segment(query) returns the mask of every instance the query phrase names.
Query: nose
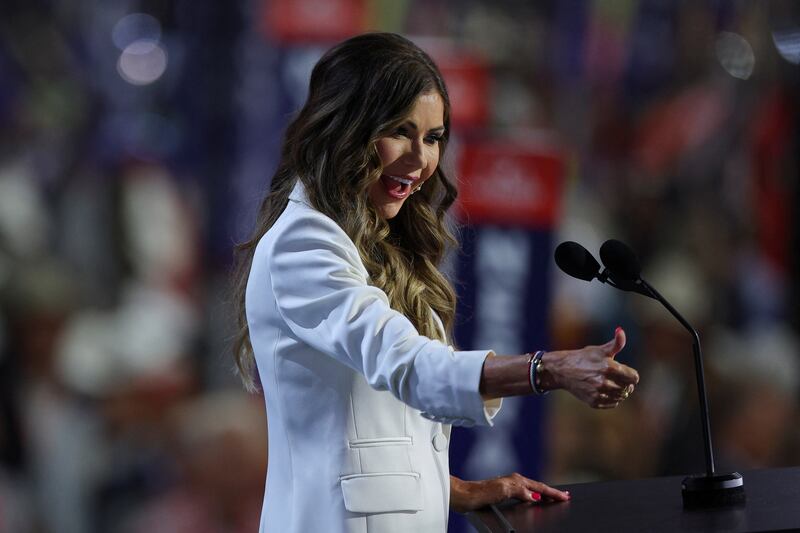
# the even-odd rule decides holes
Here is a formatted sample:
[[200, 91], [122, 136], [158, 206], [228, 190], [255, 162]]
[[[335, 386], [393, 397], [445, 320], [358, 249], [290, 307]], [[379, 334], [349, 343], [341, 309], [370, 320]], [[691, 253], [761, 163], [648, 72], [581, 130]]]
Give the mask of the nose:
[[414, 167], [414, 170], [419, 169], [423, 169], [427, 167], [427, 157], [425, 149], [425, 145], [422, 139], [413, 139], [410, 143], [405, 157], [405, 161], [409, 166]]

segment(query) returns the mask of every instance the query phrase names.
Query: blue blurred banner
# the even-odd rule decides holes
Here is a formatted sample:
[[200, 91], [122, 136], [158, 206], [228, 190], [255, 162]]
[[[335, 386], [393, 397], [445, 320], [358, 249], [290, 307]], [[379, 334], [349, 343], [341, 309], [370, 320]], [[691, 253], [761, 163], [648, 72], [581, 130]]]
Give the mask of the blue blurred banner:
[[[513, 355], [548, 348], [548, 316], [550, 293], [548, 284], [554, 225], [559, 213], [564, 167], [561, 156], [549, 149], [500, 143], [482, 143], [465, 146], [460, 163], [461, 178], [459, 210], [463, 226], [461, 230], [461, 253], [456, 267], [458, 303], [455, 333], [457, 346], [464, 349], [492, 347], [498, 355]], [[454, 428], [450, 450], [451, 472], [465, 479], [484, 479], [517, 471], [529, 477], [540, 479], [545, 459], [544, 438], [546, 399], [534, 397], [506, 398], [492, 428]], [[453, 514], [450, 531], [465, 531], [464, 519]]]

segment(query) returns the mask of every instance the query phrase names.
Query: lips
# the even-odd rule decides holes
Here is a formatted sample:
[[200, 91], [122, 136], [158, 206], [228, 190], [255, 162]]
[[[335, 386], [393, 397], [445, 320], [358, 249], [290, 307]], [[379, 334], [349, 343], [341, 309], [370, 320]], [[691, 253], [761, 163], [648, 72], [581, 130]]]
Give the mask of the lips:
[[380, 179], [383, 184], [384, 188], [388, 195], [398, 199], [404, 199], [410, 194], [414, 181], [419, 178], [408, 176], [397, 176], [385, 174], [382, 174]]

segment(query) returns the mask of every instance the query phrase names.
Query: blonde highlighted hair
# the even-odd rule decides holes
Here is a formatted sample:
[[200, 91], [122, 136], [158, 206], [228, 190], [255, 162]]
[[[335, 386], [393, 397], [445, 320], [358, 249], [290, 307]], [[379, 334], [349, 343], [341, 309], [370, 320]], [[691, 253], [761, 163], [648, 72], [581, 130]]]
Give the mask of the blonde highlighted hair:
[[385, 292], [393, 308], [407, 317], [422, 335], [444, 341], [432, 313], [440, 317], [447, 332], [451, 331], [455, 313], [455, 292], [438, 268], [448, 247], [457, 243], [446, 226], [445, 213], [456, 199], [456, 190], [441, 168], [437, 168], [421, 190], [407, 199], [397, 216], [390, 220], [383, 219], [369, 202], [368, 189], [379, 179], [382, 169], [376, 146], [377, 140], [393, 131], [406, 120], [419, 95], [437, 92], [444, 102], [444, 133], [440, 141], [440, 155], [444, 154], [449, 134], [450, 103], [445, 85], [439, 70], [427, 54], [410, 41], [396, 34], [370, 33], [349, 39], [332, 48], [321, 58], [312, 71], [308, 98], [303, 108], [287, 128], [279, 164], [258, 213], [256, 227], [250, 239], [236, 247], [236, 263], [232, 287], [237, 329], [233, 342], [233, 352], [238, 370], [247, 389], [255, 390], [254, 360], [245, 310], [245, 292], [255, 247], [286, 207], [289, 195], [298, 179], [303, 183], [311, 204], [338, 224], [355, 243], [372, 284]]

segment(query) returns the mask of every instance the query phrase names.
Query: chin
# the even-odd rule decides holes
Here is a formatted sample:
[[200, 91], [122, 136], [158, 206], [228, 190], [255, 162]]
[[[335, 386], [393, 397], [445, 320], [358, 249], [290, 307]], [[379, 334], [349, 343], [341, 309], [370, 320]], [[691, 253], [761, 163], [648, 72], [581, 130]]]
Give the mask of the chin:
[[401, 203], [399, 204], [385, 204], [379, 207], [378, 211], [382, 218], [387, 219], [391, 219], [397, 216], [403, 204]]

